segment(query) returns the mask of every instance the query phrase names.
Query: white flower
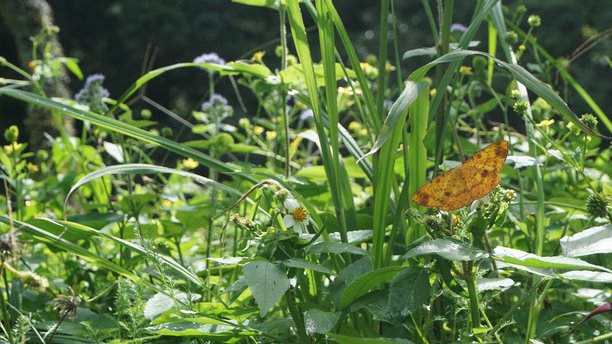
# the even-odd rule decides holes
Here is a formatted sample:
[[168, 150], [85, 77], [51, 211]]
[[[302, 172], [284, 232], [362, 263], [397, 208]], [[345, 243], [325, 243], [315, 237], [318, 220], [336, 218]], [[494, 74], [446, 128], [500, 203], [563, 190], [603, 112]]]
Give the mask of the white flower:
[[288, 212], [288, 214], [284, 216], [283, 221], [287, 229], [293, 227], [295, 232], [300, 234], [304, 233], [307, 224], [310, 218], [306, 209], [299, 204], [294, 198], [288, 198], [284, 201], [284, 205]]

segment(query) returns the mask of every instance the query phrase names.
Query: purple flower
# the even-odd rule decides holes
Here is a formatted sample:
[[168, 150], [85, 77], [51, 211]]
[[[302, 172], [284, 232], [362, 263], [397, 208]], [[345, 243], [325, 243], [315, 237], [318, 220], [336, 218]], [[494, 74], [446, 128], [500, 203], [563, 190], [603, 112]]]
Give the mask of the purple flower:
[[314, 117], [314, 114], [312, 110], [311, 109], [307, 109], [303, 111], [302, 111], [300, 115], [300, 120], [302, 120], [303, 121]]
[[215, 108], [224, 107], [228, 105], [228, 102], [226, 98], [219, 94], [213, 94], [208, 101], [204, 102], [201, 107], [202, 112], [207, 112], [211, 109]]
[[213, 53], [205, 53], [197, 57], [192, 61], [195, 63], [211, 63], [223, 65], [227, 62], [225, 60], [219, 57], [217, 53], [211, 52]]
[[89, 106], [91, 111], [98, 113], [105, 113], [108, 109], [102, 98], [110, 97], [109, 91], [102, 86], [105, 76], [99, 73], [88, 76], [83, 87], [75, 96], [75, 100], [78, 102]]
[[465, 32], [469, 29], [467, 27], [463, 25], [458, 23], [455, 23], [451, 25], [450, 31], [453, 32], [457, 31], [461, 32]]

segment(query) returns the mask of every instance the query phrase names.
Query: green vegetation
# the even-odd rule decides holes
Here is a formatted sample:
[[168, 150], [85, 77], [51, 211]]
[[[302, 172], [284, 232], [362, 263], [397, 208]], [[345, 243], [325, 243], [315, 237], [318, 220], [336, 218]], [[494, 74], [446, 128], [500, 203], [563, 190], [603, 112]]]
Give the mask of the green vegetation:
[[[234, 0], [278, 12], [282, 26], [275, 57], [257, 51], [249, 60], [225, 61], [214, 53], [146, 72], [116, 99], [110, 98], [101, 75], [91, 75], [74, 99], [51, 98], [45, 94], [63, 67], [83, 79], [76, 59], [34, 54], [29, 72], [2, 58], [0, 65], [23, 79], [2, 79], [0, 94], [47, 110], [60, 127], [67, 116], [83, 125], [76, 137], [61, 129], [59, 137], [49, 138], [49, 148], [31, 152], [15, 125], [5, 131], [0, 157], [4, 195], [0, 197], [1, 261], [0, 334], [6, 343], [182, 342], [277, 343], [591, 343], [611, 341], [612, 229], [609, 134], [612, 122], [560, 61], [536, 42], [538, 28], [547, 24], [521, 6], [505, 12], [497, 0], [474, 1], [472, 20], [464, 26], [453, 23], [454, 0], [439, 1], [436, 9], [423, 1], [436, 47], [398, 51], [392, 1], [381, 0], [378, 56], [359, 57], [332, 0], [303, 1]], [[503, 138], [511, 144], [499, 186], [485, 198], [452, 213], [418, 206], [410, 199], [417, 189], [452, 164]], [[181, 141], [171, 128], [158, 126], [149, 109], [133, 112], [135, 96], [152, 80], [184, 68], [207, 77], [209, 96], [182, 124], [199, 139]], [[256, 108], [229, 101], [214, 90], [218, 81], [228, 77], [257, 100]], [[593, 114], [575, 114], [560, 95], [566, 94], [541, 81], [557, 78], [580, 95]], [[39, 45], [58, 30], [48, 29], [36, 38]], [[478, 31], [488, 33], [487, 43], [473, 41]], [[404, 71], [418, 56], [429, 61]], [[239, 105], [249, 117], [233, 118]], [[314, 22], [316, 30], [306, 28], [304, 22]]]

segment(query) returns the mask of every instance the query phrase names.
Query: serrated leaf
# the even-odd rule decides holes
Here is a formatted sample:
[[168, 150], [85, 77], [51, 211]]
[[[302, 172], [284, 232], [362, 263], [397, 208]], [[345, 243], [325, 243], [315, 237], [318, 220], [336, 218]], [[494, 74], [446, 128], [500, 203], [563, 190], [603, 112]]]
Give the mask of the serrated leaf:
[[568, 257], [577, 257], [602, 253], [612, 253], [612, 224], [606, 224], [608, 225], [593, 227], [568, 237], [564, 237], [560, 239], [560, 244], [564, 255]]
[[488, 257], [487, 253], [458, 240], [452, 239], [436, 239], [425, 243], [424, 243], [412, 249], [405, 254], [403, 258], [407, 259], [415, 256], [429, 254], [436, 254], [448, 260], [457, 260], [461, 261], [478, 260]]
[[283, 260], [282, 264], [288, 267], [307, 269], [327, 274], [332, 274], [333, 272], [328, 268], [321, 265], [304, 259], [296, 258], [291, 259]]
[[407, 268], [396, 275], [390, 283], [388, 304], [388, 308], [393, 318], [399, 321], [403, 321], [414, 311], [420, 308], [421, 306], [429, 303], [430, 295], [430, 286], [428, 273], [425, 269], [419, 268]]
[[493, 255], [495, 259], [508, 263], [529, 267], [542, 268], [577, 269], [598, 270], [609, 272], [611, 272], [609, 269], [589, 263], [577, 258], [571, 258], [559, 256], [551, 257], [543, 257], [530, 253], [515, 249], [499, 246], [494, 249]]
[[304, 324], [308, 335], [311, 335], [315, 333], [324, 334], [332, 330], [340, 318], [342, 312], [327, 312], [314, 308], [309, 310], [304, 313]]
[[290, 285], [289, 279], [286, 276], [275, 264], [265, 261], [255, 261], [247, 264], [243, 267], [244, 277], [260, 309], [260, 316], [265, 316], [269, 310], [283, 295]]

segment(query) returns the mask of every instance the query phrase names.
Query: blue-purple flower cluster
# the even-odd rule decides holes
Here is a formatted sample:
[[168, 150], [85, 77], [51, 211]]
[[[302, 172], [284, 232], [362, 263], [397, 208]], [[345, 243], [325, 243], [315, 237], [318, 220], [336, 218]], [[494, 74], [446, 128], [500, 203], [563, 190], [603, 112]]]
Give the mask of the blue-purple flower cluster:
[[220, 58], [218, 54], [213, 52], [211, 53], [205, 53], [197, 57], [192, 61], [195, 63], [211, 63], [223, 65], [227, 62], [224, 59]]
[[80, 103], [88, 106], [92, 112], [101, 113], [107, 112], [108, 108], [102, 99], [110, 96], [109, 91], [102, 86], [105, 76], [98, 73], [99, 74], [94, 74], [87, 77], [84, 87], [75, 95], [75, 100]]

